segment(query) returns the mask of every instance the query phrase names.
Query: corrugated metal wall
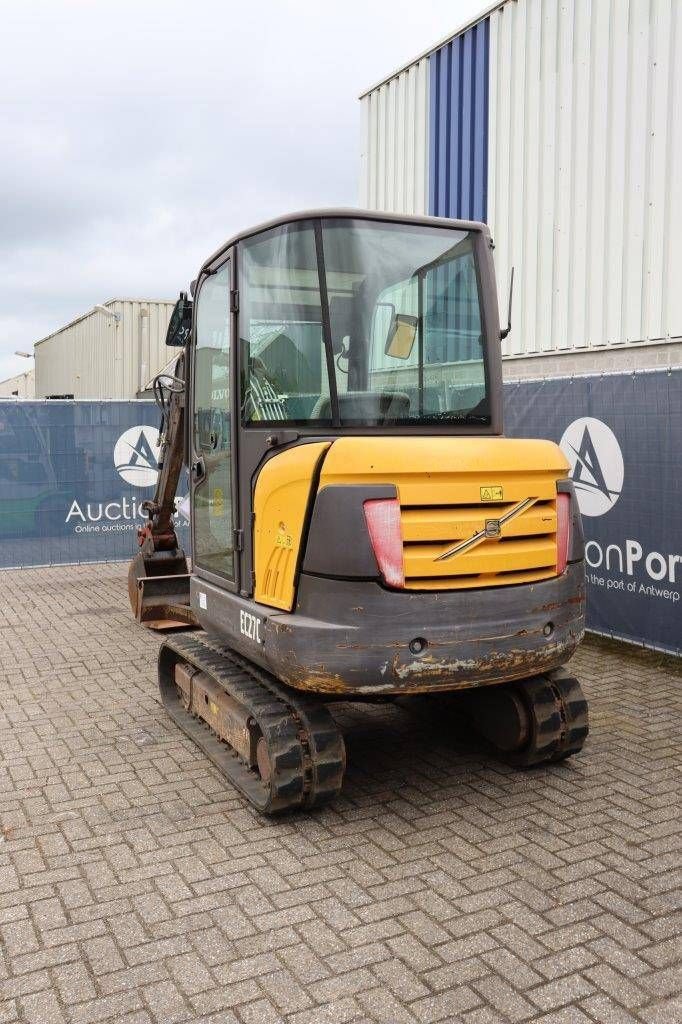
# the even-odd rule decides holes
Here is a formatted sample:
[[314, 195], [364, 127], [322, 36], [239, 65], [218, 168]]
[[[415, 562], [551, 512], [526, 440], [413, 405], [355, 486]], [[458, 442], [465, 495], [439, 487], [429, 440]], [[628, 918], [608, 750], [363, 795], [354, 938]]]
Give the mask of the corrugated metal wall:
[[682, 159], [682, 3], [674, 0], [525, 0], [507, 4], [491, 17], [490, 162], [488, 218], [496, 241], [496, 258], [502, 305], [511, 265], [517, 268], [514, 330], [505, 344], [508, 355], [637, 343], [682, 334], [682, 193], [679, 182]]
[[0, 382], [0, 398], [33, 398], [35, 394], [35, 378], [34, 369], [32, 368], [25, 372], [6, 379]]
[[[371, 207], [413, 212], [406, 179], [395, 189], [396, 157], [386, 158], [389, 141], [409, 134], [411, 114], [403, 103], [387, 107], [391, 85], [429, 64], [428, 212], [449, 216], [469, 216], [487, 220], [494, 234], [501, 310], [506, 310], [510, 268], [516, 266], [514, 329], [504, 345], [507, 356], [647, 345], [682, 338], [682, 188], [678, 187], [682, 162], [682, 0], [503, 0], [484, 18], [362, 97], [366, 110], [384, 109], [384, 130], [373, 129], [374, 146], [365, 147], [365, 202]], [[418, 151], [413, 153], [414, 166], [422, 169]]]
[[362, 98], [363, 136], [361, 187], [361, 206], [366, 208], [423, 215], [427, 211], [428, 91], [428, 61], [425, 57]]
[[429, 56], [430, 87], [429, 106], [429, 213], [439, 216], [485, 221], [487, 211], [488, 147], [489, 19], [485, 19], [463, 33]]
[[119, 322], [95, 310], [35, 345], [36, 396], [40, 398], [56, 394], [71, 394], [80, 399], [134, 399], [146, 382], [169, 361], [165, 341], [167, 325], [174, 306], [170, 301], [114, 300], [105, 304], [122, 318]]

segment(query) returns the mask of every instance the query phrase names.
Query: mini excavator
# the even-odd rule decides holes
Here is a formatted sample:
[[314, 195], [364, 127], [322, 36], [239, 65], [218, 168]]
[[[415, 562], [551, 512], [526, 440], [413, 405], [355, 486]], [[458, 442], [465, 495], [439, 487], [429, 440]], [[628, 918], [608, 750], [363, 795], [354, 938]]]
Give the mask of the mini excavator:
[[[560, 761], [580, 751], [588, 732], [587, 705], [578, 680], [564, 667], [584, 635], [584, 540], [567, 461], [558, 446], [546, 440], [504, 438], [499, 314], [490, 233], [481, 223], [350, 210], [322, 210], [280, 218], [234, 236], [203, 264], [190, 295], [182, 293], [170, 321], [166, 344], [179, 348], [174, 370], [155, 381], [162, 417], [158, 483], [128, 576], [131, 604], [138, 621], [158, 629], [182, 628], [163, 639], [158, 664], [161, 699], [172, 718], [258, 811], [270, 814], [313, 808], [333, 799], [341, 788], [345, 764], [344, 741], [330, 710], [335, 701], [380, 701], [434, 693], [462, 709], [499, 756], [521, 768]], [[190, 477], [192, 571], [178, 541], [174, 515], [176, 489], [184, 465]]]

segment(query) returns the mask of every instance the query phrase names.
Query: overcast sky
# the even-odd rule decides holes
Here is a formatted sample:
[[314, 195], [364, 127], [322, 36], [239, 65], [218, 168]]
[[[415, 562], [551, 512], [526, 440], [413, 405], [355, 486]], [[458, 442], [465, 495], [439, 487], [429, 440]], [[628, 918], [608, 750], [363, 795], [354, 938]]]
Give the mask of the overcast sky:
[[173, 298], [192, 278], [205, 257], [235, 231], [287, 211], [321, 205], [358, 205], [361, 91], [443, 37], [481, 9], [486, 0], [326, 0], [254, 0], [250, 2], [150, 0], [15, 0], [3, 5], [0, 92], [0, 379], [28, 368], [28, 361], [12, 355], [100, 302], [116, 297]]

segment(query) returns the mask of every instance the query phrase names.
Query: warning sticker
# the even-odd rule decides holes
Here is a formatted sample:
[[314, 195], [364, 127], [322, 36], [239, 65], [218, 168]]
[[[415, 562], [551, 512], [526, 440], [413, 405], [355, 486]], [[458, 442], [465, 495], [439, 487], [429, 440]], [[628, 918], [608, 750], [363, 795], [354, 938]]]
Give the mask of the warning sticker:
[[503, 501], [503, 487], [496, 485], [491, 485], [480, 488], [480, 499], [482, 502]]
[[224, 494], [222, 488], [217, 487], [213, 490], [212, 501], [212, 511], [214, 516], [219, 517], [223, 517], [225, 512]]

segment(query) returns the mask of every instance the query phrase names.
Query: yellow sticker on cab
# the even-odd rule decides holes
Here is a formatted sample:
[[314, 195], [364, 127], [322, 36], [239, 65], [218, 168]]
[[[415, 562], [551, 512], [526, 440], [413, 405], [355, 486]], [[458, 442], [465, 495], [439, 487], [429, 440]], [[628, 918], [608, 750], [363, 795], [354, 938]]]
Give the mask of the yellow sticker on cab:
[[480, 500], [484, 502], [503, 501], [503, 488], [498, 485], [480, 486]]
[[218, 517], [222, 517], [225, 512], [224, 498], [223, 489], [219, 487], [215, 487], [212, 496], [212, 511], [214, 516]]

